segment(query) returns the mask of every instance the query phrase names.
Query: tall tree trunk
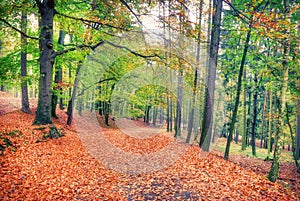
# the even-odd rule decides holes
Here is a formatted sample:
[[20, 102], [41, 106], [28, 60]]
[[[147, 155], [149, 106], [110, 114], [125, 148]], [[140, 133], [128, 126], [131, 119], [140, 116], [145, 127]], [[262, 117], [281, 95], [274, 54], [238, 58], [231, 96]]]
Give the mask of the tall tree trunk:
[[198, 28], [199, 28], [197, 38], [197, 45], [196, 60], [197, 64], [194, 75], [193, 92], [193, 94], [191, 108], [189, 115], [188, 124], [188, 132], [187, 136], [186, 143], [189, 143], [192, 135], [192, 133], [194, 122], [197, 119], [194, 119], [195, 108], [196, 104], [196, 96], [198, 77], [198, 70], [200, 58], [200, 48], [201, 30], [202, 13], [203, 7], [203, 0], [200, 0], [199, 11]]
[[264, 135], [264, 131], [265, 125], [264, 127], [265, 119], [266, 104], [267, 98], [267, 90], [265, 91], [264, 100], [263, 106], [262, 117], [262, 128], [261, 135], [260, 148], [263, 148], [263, 142], [265, 138]]
[[81, 69], [82, 63], [80, 62], [78, 66], [75, 79], [73, 89], [72, 95], [70, 100], [69, 101], [67, 113], [68, 114], [67, 125], [71, 126], [72, 125], [73, 115], [74, 106], [77, 90], [79, 82], [80, 71]]
[[[289, 107], [287, 102], [286, 105], [286, 115], [287, 123], [289, 127], [292, 144], [292, 147], [296, 147], [295, 146], [295, 141], [293, 133], [293, 130], [291, 125], [290, 122], [289, 114], [290, 112]], [[300, 164], [299, 166], [298, 159], [296, 157], [295, 149], [293, 148], [292, 151], [293, 156], [296, 167], [298, 173], [300, 173]]]
[[273, 102], [272, 98], [273, 100], [272, 90], [270, 90], [269, 93], [270, 106], [269, 107], [269, 115], [268, 130], [268, 153], [267, 157], [269, 160], [271, 150], [271, 146], [272, 134], [272, 118], [273, 120], [272, 115], [272, 100]]
[[[60, 109], [63, 109], [63, 100], [61, 96], [62, 94], [62, 88], [63, 87], [59, 86], [62, 82], [62, 68], [60, 65], [56, 65], [55, 68], [55, 76], [54, 78], [55, 86], [52, 93], [52, 111], [51, 113], [52, 117], [58, 118], [57, 117], [56, 112], [56, 108], [58, 101], [58, 94], [60, 94], [60, 103], [59, 105]], [[65, 32], [62, 30], [60, 30], [59, 35], [58, 44], [63, 45], [64, 45]]]
[[156, 107], [154, 107], [153, 112], [153, 121], [152, 122], [153, 126], [156, 126], [158, 112], [158, 108]]
[[253, 97], [253, 115], [251, 131], [251, 138], [252, 154], [254, 156], [256, 156], [256, 133], [257, 117], [257, 102], [258, 94], [258, 90], [257, 81], [258, 83], [257, 77], [257, 73], [255, 73], [254, 77], [254, 81], [255, 85]]
[[[279, 168], [281, 157], [282, 148], [283, 140], [284, 115], [285, 114], [286, 102], [286, 97], [288, 85], [288, 75], [289, 71], [288, 64], [290, 48], [290, 44], [289, 37], [288, 35], [285, 39], [284, 37], [283, 46], [283, 56], [282, 69], [282, 73], [283, 79], [282, 77], [281, 96], [281, 109], [279, 115], [279, 125], [278, 132], [276, 138], [275, 144], [274, 157], [270, 171], [268, 175], [268, 179], [273, 182], [277, 180], [279, 172]], [[289, 21], [290, 20], [289, 5], [289, 0], [287, 0], [283, 3], [285, 3], [285, 8], [286, 14], [285, 18]], [[289, 34], [289, 29], [287, 26], [286, 34]]]
[[[23, 112], [31, 114], [30, 106], [29, 105], [28, 90], [27, 77], [26, 79], [27, 73], [27, 51], [26, 53], [27, 45], [27, 39], [22, 33], [21, 38], [21, 49], [22, 47], [21, 54], [21, 83], [22, 101], [22, 107], [21, 109]], [[21, 22], [21, 29], [23, 33], [26, 33], [27, 23], [27, 15], [25, 11], [22, 11]]]
[[216, 78], [216, 72], [218, 55], [220, 36], [221, 17], [222, 9], [222, 0], [213, 0], [213, 5], [214, 11], [212, 21], [211, 41], [210, 46], [209, 55], [209, 67], [208, 72], [207, 87], [206, 91], [205, 96], [204, 115], [202, 123], [202, 131], [200, 139], [199, 145], [203, 150], [208, 151], [209, 149], [211, 139], [212, 129], [213, 112], [214, 100], [215, 82]]
[[53, 46], [53, 20], [55, 12], [54, 6], [55, 8], [54, 0], [45, 0], [41, 2], [37, 1], [39, 9], [39, 12], [41, 16], [41, 22], [40, 26], [41, 30], [40, 35], [40, 50], [41, 52], [39, 60], [40, 64], [39, 92], [38, 101], [38, 105], [34, 122], [34, 124], [48, 124], [52, 123], [51, 112], [51, 107], [52, 77], [53, 59], [54, 61], [53, 54], [54, 53]]
[[[178, 85], [177, 98], [176, 115], [176, 125], [175, 134], [175, 138], [177, 138], [181, 136], [181, 130], [182, 112], [182, 86], [183, 70], [181, 69], [179, 69], [178, 80]], [[180, 63], [179, 65], [181, 65]]]
[[[298, 161], [300, 158], [300, 101], [299, 96], [297, 96], [296, 109], [296, 135], [295, 152], [295, 157]], [[300, 87], [300, 80], [298, 77], [297, 82], [298, 82], [297, 84], [298, 90]]]
[[250, 91], [248, 95], [249, 96], [248, 101], [248, 108], [247, 115], [248, 113], [246, 128], [246, 145], [249, 146], [250, 144], [250, 128], [251, 118], [250, 120], [251, 114], [251, 108], [252, 96], [252, 92]]
[[229, 157], [230, 146], [233, 136], [234, 129], [237, 115], [239, 102], [241, 89], [242, 85], [242, 76], [244, 71], [244, 67], [246, 59], [247, 52], [248, 50], [251, 33], [251, 28], [248, 29], [250, 29], [247, 33], [244, 49], [240, 67], [238, 76], [238, 80], [237, 85], [235, 102], [234, 109], [232, 115], [231, 122], [229, 130], [229, 135], [228, 135], [226, 147], [224, 157], [227, 161]]
[[242, 142], [242, 151], [246, 150], [246, 145], [247, 145], [246, 141], [247, 123], [246, 106], [246, 78], [247, 78], [246, 74], [246, 70], [244, 70], [243, 75], [244, 84], [243, 87], [243, 125]]

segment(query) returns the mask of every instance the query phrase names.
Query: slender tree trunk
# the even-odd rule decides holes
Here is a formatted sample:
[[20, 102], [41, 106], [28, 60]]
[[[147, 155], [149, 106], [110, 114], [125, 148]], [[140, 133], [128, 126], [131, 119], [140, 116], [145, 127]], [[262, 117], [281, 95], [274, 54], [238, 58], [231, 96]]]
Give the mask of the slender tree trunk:
[[[23, 112], [31, 114], [30, 106], [29, 105], [28, 90], [27, 77], [26, 79], [27, 73], [27, 54], [26, 50], [27, 46], [27, 38], [23, 35], [21, 35], [21, 48], [22, 46], [21, 55], [21, 83], [22, 101], [22, 107], [21, 109]], [[25, 11], [22, 11], [21, 22], [21, 29], [23, 33], [26, 33], [27, 23], [27, 15]]]
[[246, 145], [249, 146], [250, 144], [250, 128], [251, 118], [250, 120], [251, 114], [251, 110], [252, 94], [250, 90], [249, 94], [248, 103], [248, 113], [247, 111], [248, 115], [247, 119], [246, 132]]
[[178, 85], [177, 98], [176, 115], [176, 125], [175, 134], [175, 138], [177, 138], [181, 136], [181, 129], [182, 113], [182, 84], [183, 70], [181, 69], [179, 70], [178, 79]]
[[236, 94], [234, 109], [233, 111], [231, 120], [232, 120], [230, 125], [228, 139], [227, 137], [227, 142], [224, 157], [227, 161], [229, 157], [230, 146], [233, 136], [234, 129], [237, 115], [239, 102], [241, 89], [242, 85], [242, 76], [244, 71], [244, 67], [246, 59], [247, 52], [248, 50], [251, 33], [251, 28], [247, 33], [244, 49], [240, 67], [238, 77], [237, 87]]
[[257, 117], [257, 102], [258, 94], [258, 90], [257, 81], [258, 83], [257, 77], [257, 73], [255, 73], [254, 78], [255, 87], [253, 97], [253, 115], [251, 131], [251, 138], [252, 154], [254, 156], [256, 156], [256, 133]]
[[[276, 138], [275, 144], [274, 157], [270, 171], [268, 175], [268, 179], [273, 182], [277, 180], [279, 172], [279, 168], [281, 157], [282, 148], [283, 140], [283, 136], [284, 118], [286, 103], [286, 97], [288, 85], [288, 72], [289, 74], [288, 61], [289, 53], [290, 51], [289, 36], [288, 36], [284, 39], [283, 44], [283, 53], [284, 53], [283, 57], [284, 59], [282, 63], [282, 73], [283, 79], [282, 77], [281, 98], [281, 109], [279, 115], [279, 125], [278, 132]], [[286, 2], [285, 0], [286, 19], [290, 20], [289, 7], [289, 0], [287, 0]], [[289, 28], [287, 28], [286, 32], [288, 35], [289, 31]]]
[[80, 62], [78, 66], [75, 79], [73, 89], [72, 96], [70, 100], [69, 101], [67, 115], [68, 113], [67, 125], [71, 126], [73, 118], [73, 113], [75, 100], [78, 87], [80, 74], [81, 67], [82, 63]]
[[238, 144], [239, 133], [238, 132], [238, 125], [237, 128], [235, 130], [235, 143]]
[[198, 29], [199, 27], [198, 34], [197, 39], [198, 39], [197, 43], [197, 47], [196, 60], [197, 64], [194, 75], [193, 92], [193, 94], [191, 108], [189, 115], [188, 126], [188, 132], [187, 136], [186, 143], [190, 143], [190, 139], [191, 139], [194, 122], [195, 121], [194, 117], [196, 102], [196, 95], [198, 79], [198, 70], [200, 58], [200, 48], [201, 30], [202, 13], [203, 7], [203, 0], [200, 0], [199, 10]]
[[[293, 131], [292, 127], [290, 123], [289, 112], [290, 114], [288, 103], [286, 103], [286, 115], [287, 123], [289, 127], [292, 144], [292, 147], [296, 147], [295, 146], [295, 141], [293, 133]], [[293, 148], [292, 151], [294, 160], [296, 167], [298, 173], [300, 173], [300, 166], [296, 157], [295, 149]]]
[[265, 139], [264, 134], [264, 129], [265, 125], [264, 127], [265, 119], [266, 104], [267, 98], [267, 91], [265, 91], [264, 100], [263, 106], [262, 117], [262, 128], [261, 135], [260, 148], [263, 148], [263, 140]]
[[268, 131], [268, 154], [267, 158], [269, 159], [271, 150], [271, 146], [272, 134], [272, 118], [273, 120], [272, 115], [272, 105], [273, 99], [272, 101], [273, 96], [272, 94], [272, 90], [270, 90], [269, 93], [270, 106], [269, 107], [269, 116]]
[[[53, 117], [57, 118], [56, 109], [56, 108], [58, 101], [58, 94], [60, 94], [60, 109], [63, 109], [63, 100], [61, 96], [62, 94], [62, 88], [63, 87], [59, 86], [62, 82], [62, 68], [60, 65], [56, 65], [55, 68], [55, 79], [54, 77], [55, 86], [52, 93], [52, 112], [51, 110], [52, 117]], [[64, 44], [65, 32], [62, 30], [60, 30], [59, 35], [58, 44], [62, 45]]]
[[158, 108], [156, 107], [154, 107], [153, 112], [153, 121], [152, 122], [153, 126], [156, 126], [158, 112]]
[[216, 78], [216, 72], [218, 55], [220, 36], [221, 19], [222, 7], [222, 0], [213, 0], [213, 7], [215, 12], [213, 14], [213, 20], [212, 18], [213, 25], [211, 33], [211, 40], [209, 54], [210, 55], [209, 60], [209, 66], [207, 83], [207, 87], [206, 91], [205, 96], [204, 115], [202, 123], [202, 131], [200, 139], [199, 145], [203, 150], [208, 151], [209, 149], [211, 139], [212, 129], [213, 112], [214, 100], [215, 82]]
[[246, 141], [247, 123], [246, 106], [246, 77], [247, 79], [246, 74], [246, 70], [244, 70], [243, 75], [243, 79], [245, 83], [244, 82], [243, 89], [244, 87], [243, 92], [243, 125], [242, 142], [242, 151], [246, 150], [246, 145], [247, 145]]
[[39, 60], [40, 64], [39, 92], [38, 105], [35, 119], [33, 124], [48, 124], [52, 123], [51, 112], [51, 107], [52, 77], [53, 59], [54, 61], [53, 55], [54, 51], [53, 50], [53, 20], [55, 12], [55, 5], [54, 0], [45, 0], [41, 2], [43, 3], [38, 3], [39, 11], [41, 15], [41, 21], [40, 28], [41, 26], [40, 39], [40, 50], [41, 52]]
[[[168, 4], [169, 14], [168, 18], [168, 22], [169, 28], [168, 26], [169, 42], [169, 58], [171, 58], [172, 48], [171, 43], [172, 45], [172, 41], [171, 26], [171, 0], [169, 0]], [[169, 93], [170, 95], [169, 108], [170, 114], [169, 118], [170, 116], [169, 122], [170, 120], [169, 127], [169, 131], [172, 132], [173, 128], [173, 101], [171, 93]], [[170, 85], [172, 85], [173, 81], [172, 69], [171, 71], [170, 69]]]
[[[296, 107], [296, 142], [294, 148], [295, 146], [295, 157], [298, 161], [300, 158], [300, 101], [299, 96], [297, 96]], [[298, 78], [297, 80], [298, 84], [297, 84], [298, 86], [298, 90], [300, 87], [300, 79]]]

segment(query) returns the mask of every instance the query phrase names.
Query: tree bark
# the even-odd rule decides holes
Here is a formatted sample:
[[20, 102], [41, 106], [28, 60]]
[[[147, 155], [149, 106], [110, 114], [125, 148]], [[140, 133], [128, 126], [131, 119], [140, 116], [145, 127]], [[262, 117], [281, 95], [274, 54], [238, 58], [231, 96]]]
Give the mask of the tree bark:
[[[283, 142], [283, 137], [284, 117], [286, 105], [286, 97], [288, 85], [288, 75], [289, 71], [288, 64], [288, 60], [290, 49], [289, 41], [289, 37], [288, 35], [285, 39], [284, 37], [283, 46], [283, 56], [282, 69], [282, 73], [283, 79], [282, 77], [281, 96], [281, 109], [279, 115], [279, 125], [278, 132], [276, 137], [274, 155], [272, 165], [267, 178], [271, 181], [274, 182], [277, 180], [279, 172], [279, 167], [281, 159], [282, 146]], [[289, 0], [285, 1], [285, 10], [287, 14], [286, 14], [285, 18], [288, 20], [290, 19], [289, 15]], [[286, 33], [288, 34], [289, 33], [289, 29], [287, 27]]]
[[235, 102], [234, 109], [233, 111], [231, 120], [232, 120], [230, 125], [228, 139], [227, 137], [227, 142], [224, 157], [227, 161], [229, 157], [229, 155], [230, 146], [233, 136], [234, 129], [237, 115], [239, 102], [241, 89], [242, 85], [242, 75], [243, 75], [246, 58], [247, 52], [248, 50], [251, 33], [251, 28], [247, 33], [244, 49], [240, 67], [238, 76], [238, 80], [237, 85]]
[[258, 83], [257, 77], [257, 73], [255, 73], [254, 77], [254, 81], [255, 85], [253, 97], [253, 115], [251, 131], [251, 139], [252, 155], [255, 156], [256, 156], [256, 133], [257, 117], [257, 102], [258, 94], [258, 90], [257, 81]]
[[246, 106], [246, 78], [247, 78], [246, 74], [246, 70], [244, 70], [243, 74], [243, 78], [245, 83], [243, 87], [243, 125], [242, 142], [242, 151], [246, 150], [246, 144], [247, 146], [246, 139], [246, 135], [247, 129], [246, 127], [247, 123]]
[[40, 64], [39, 92], [38, 101], [38, 105], [35, 119], [34, 124], [52, 124], [51, 111], [51, 107], [52, 77], [53, 59], [54, 61], [53, 54], [54, 53], [53, 46], [53, 20], [55, 12], [54, 6], [55, 8], [54, 0], [45, 0], [41, 2], [37, 1], [38, 6], [40, 15], [41, 15], [41, 22], [40, 26], [41, 30], [40, 37], [40, 50], [41, 52], [39, 60]]
[[[296, 107], [296, 135], [295, 152], [295, 157], [298, 161], [300, 158], [300, 101], [299, 96], [297, 96]], [[297, 82], [298, 82], [297, 84], [298, 90], [300, 87], [300, 80], [298, 77]]]
[[[288, 104], [286, 102], [286, 115], [287, 123], [289, 127], [292, 144], [292, 148], [293, 147], [295, 147], [295, 141], [293, 133], [293, 131], [292, 127], [290, 123], [289, 113], [290, 113]], [[298, 173], [300, 173], [300, 166], [298, 162], [298, 159], [296, 157], [295, 149], [293, 148], [292, 151], [293, 156], [296, 167]]]
[[[54, 81], [56, 86], [54, 87], [52, 95], [52, 113], [51, 111], [52, 117], [58, 118], [57, 117], [56, 112], [56, 108], [58, 101], [58, 94], [62, 95], [62, 87], [58, 85], [62, 83], [62, 68], [60, 65], [56, 65], [55, 68], [55, 76]], [[59, 35], [58, 44], [60, 45], [64, 45], [65, 32], [62, 30], [60, 30]], [[60, 103], [59, 105], [60, 109], [63, 109], [63, 100], [61, 96], [60, 99]]]
[[270, 106], [269, 107], [269, 115], [268, 130], [268, 154], [267, 158], [269, 158], [271, 150], [271, 146], [272, 134], [272, 118], [273, 120], [272, 115], [272, 103], [273, 99], [272, 101], [273, 96], [272, 94], [272, 90], [270, 90], [269, 93]]
[[[27, 39], [22, 33], [21, 38], [21, 49], [22, 47], [21, 54], [21, 83], [22, 101], [22, 106], [21, 111], [31, 114], [30, 105], [29, 106], [28, 88], [27, 77], [26, 79], [27, 73], [27, 51], [26, 53], [27, 45]], [[24, 33], [26, 33], [27, 23], [27, 15], [25, 11], [22, 11], [21, 22], [21, 31]]]
[[181, 69], [179, 69], [178, 80], [178, 85], [177, 98], [176, 115], [176, 125], [175, 134], [175, 138], [177, 138], [181, 136], [181, 130], [182, 112], [182, 86], [183, 70]]
[[67, 115], [68, 113], [67, 125], [71, 126], [72, 125], [73, 115], [74, 106], [75, 100], [76, 95], [79, 82], [79, 79], [81, 67], [82, 63], [80, 62], [78, 66], [75, 79], [73, 89], [72, 95], [70, 100], [69, 101]]
[[193, 94], [191, 108], [189, 115], [188, 124], [188, 132], [187, 136], [186, 143], [190, 143], [190, 141], [192, 134], [193, 127], [194, 123], [197, 119], [194, 118], [195, 109], [196, 105], [196, 94], [198, 82], [198, 69], [200, 58], [200, 48], [201, 30], [202, 13], [203, 9], [203, 0], [200, 0], [199, 10], [198, 29], [199, 27], [197, 38], [198, 39], [197, 44], [196, 60], [197, 64], [194, 75], [193, 90]]
[[205, 95], [204, 114], [202, 125], [202, 131], [200, 139], [199, 145], [204, 151], [209, 151], [210, 142], [211, 140], [213, 112], [214, 98], [215, 85], [218, 54], [220, 37], [221, 18], [222, 8], [222, 0], [213, 0], [213, 5], [214, 11], [212, 20], [212, 24], [211, 39], [209, 53], [209, 67], [208, 72], [207, 87]]
[[264, 135], [264, 131], [265, 125], [264, 127], [265, 119], [266, 104], [267, 98], [267, 91], [265, 91], [264, 100], [263, 106], [262, 117], [262, 128], [261, 135], [260, 148], [263, 148], [263, 142], [265, 138]]

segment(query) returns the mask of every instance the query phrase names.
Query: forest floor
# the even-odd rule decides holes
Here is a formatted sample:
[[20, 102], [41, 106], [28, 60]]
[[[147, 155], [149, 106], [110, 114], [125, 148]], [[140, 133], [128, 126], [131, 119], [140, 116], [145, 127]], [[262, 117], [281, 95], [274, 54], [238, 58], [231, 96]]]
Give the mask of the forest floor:
[[[214, 151], [208, 154], [203, 152], [196, 146], [184, 145], [163, 134], [159, 134], [146, 139], [139, 139], [124, 134], [114, 126], [102, 128], [103, 137], [116, 147], [128, 153], [149, 155], [153, 152], [159, 152], [170, 143], [187, 148], [174, 163], [155, 171], [141, 172], [128, 172], [115, 170], [113, 165], [111, 169], [93, 153], [97, 153], [98, 147], [89, 147], [85, 140], [95, 136], [92, 130], [84, 139], [78, 131], [79, 128], [66, 126], [66, 115], [64, 111], [58, 111], [59, 118], [54, 120], [56, 126], [64, 135], [61, 139], [47, 139], [43, 137], [49, 131], [49, 126], [32, 126], [34, 115], [22, 113], [18, 110], [6, 110], [0, 99], [0, 142], [6, 149], [0, 157], [0, 200], [300, 200], [299, 187], [299, 176], [292, 164], [282, 164], [278, 182], [274, 183], [267, 181], [266, 176], [271, 163], [262, 160], [239, 156], [231, 156], [229, 161], [224, 160], [220, 151]], [[108, 152], [107, 157], [115, 156]], [[82, 125], [90, 123], [82, 121]], [[92, 143], [97, 143], [98, 137]], [[111, 165], [116, 161], [110, 161]]]

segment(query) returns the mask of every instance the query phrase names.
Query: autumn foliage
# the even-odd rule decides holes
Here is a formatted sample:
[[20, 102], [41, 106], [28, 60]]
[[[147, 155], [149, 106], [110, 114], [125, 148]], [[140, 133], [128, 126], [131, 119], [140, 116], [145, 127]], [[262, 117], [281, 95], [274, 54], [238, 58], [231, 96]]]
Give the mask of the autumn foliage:
[[[81, 142], [74, 127], [66, 127], [66, 115], [63, 111], [59, 111], [59, 119], [54, 120], [58, 130], [65, 135], [61, 139], [55, 139], [43, 138], [50, 126], [32, 126], [34, 115], [24, 114], [18, 110], [0, 115], [0, 132], [2, 137], [7, 136], [14, 146], [8, 146], [0, 158], [1, 165], [0, 180], [0, 200], [7, 200], [299, 200], [296, 189], [290, 188], [279, 183], [271, 183], [266, 179], [264, 174], [257, 174], [253, 170], [242, 168], [236, 160], [235, 163], [223, 159], [216, 154], [209, 154], [201, 158], [201, 150], [195, 146], [190, 146], [187, 151], [176, 163], [161, 171], [144, 174], [135, 174], [117, 173], [104, 167], [101, 162], [91, 156]], [[159, 135], [144, 141], [125, 136], [115, 128], [107, 128], [103, 131], [109, 141], [128, 152], [143, 153], [149, 153], [160, 149], [172, 140], [168, 137]], [[17, 135], [7, 135], [12, 132]], [[148, 146], [143, 146], [144, 142]]]

